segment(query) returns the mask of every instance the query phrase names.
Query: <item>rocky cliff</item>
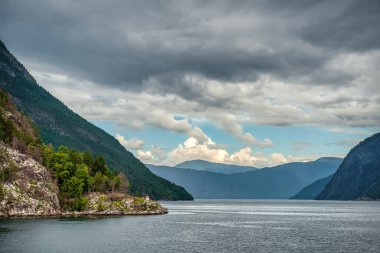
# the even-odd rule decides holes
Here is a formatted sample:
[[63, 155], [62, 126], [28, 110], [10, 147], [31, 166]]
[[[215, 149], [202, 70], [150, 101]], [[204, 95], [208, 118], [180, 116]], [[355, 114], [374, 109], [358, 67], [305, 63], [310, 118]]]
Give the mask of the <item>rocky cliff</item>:
[[38, 215], [56, 215], [60, 213], [60, 207], [58, 197], [58, 188], [53, 182], [46, 168], [32, 158], [20, 153], [19, 151], [0, 145], [0, 156], [1, 162], [0, 169], [0, 173], [3, 182], [0, 183], [0, 216], [15, 216]]

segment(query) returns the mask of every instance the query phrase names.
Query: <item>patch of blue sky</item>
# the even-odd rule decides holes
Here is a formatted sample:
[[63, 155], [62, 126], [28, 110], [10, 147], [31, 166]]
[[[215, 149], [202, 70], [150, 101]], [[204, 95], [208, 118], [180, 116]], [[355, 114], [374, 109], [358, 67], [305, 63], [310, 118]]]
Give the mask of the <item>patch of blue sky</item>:
[[[204, 132], [208, 136], [217, 144], [222, 146], [228, 153], [233, 153], [247, 146], [252, 148], [253, 153], [259, 152], [267, 155], [273, 153], [281, 153], [286, 156], [301, 157], [314, 157], [344, 155], [359, 141], [377, 132], [380, 132], [380, 128], [332, 128], [304, 125], [306, 126], [275, 126], [253, 125], [244, 126], [244, 131], [252, 134], [259, 142], [268, 137], [273, 142], [274, 146], [263, 148], [256, 145], [251, 145], [240, 140], [233, 135], [219, 128], [212, 123], [205, 121], [203, 122], [192, 122], [197, 124]], [[147, 150], [156, 145], [164, 150], [172, 150], [185, 141], [189, 136], [185, 133], [179, 133], [151, 126], [146, 126], [143, 130], [125, 129], [116, 125], [110, 121], [92, 121], [92, 123], [114, 136], [121, 133], [126, 139], [138, 138], [145, 142], [143, 149]], [[177, 119], [183, 119], [179, 115]]]
[[150, 126], [145, 126], [142, 130], [138, 130], [130, 129], [126, 130], [123, 128], [119, 127], [111, 121], [92, 121], [90, 122], [101, 128], [113, 136], [117, 134], [123, 135], [127, 140], [134, 138], [140, 139], [145, 142], [143, 149], [149, 149], [153, 146], [157, 146], [163, 149], [173, 149], [178, 146], [178, 144], [182, 143], [188, 138], [186, 134], [177, 133], [172, 131], [168, 131], [163, 129]]

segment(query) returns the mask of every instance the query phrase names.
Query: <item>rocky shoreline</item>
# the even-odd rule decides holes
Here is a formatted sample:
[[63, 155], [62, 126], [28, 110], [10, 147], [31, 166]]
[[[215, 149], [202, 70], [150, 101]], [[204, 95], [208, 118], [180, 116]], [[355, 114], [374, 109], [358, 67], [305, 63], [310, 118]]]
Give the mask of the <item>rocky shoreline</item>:
[[149, 211], [132, 211], [128, 212], [122, 211], [109, 211], [111, 210], [99, 212], [95, 211], [66, 211], [58, 213], [24, 213], [6, 214], [0, 213], [0, 219], [5, 218], [49, 218], [72, 217], [82, 217], [115, 216], [139, 216], [156, 215], [160, 215], [167, 214], [168, 210], [165, 208], [160, 208], [159, 210]]
[[85, 195], [81, 198], [80, 207], [76, 209], [78, 211], [71, 211], [70, 203], [60, 203], [59, 198], [59, 190], [56, 184], [52, 179], [48, 170], [37, 161], [26, 155], [22, 154], [18, 151], [0, 144], [0, 175], [6, 174], [8, 179], [0, 183], [0, 218], [17, 217], [53, 217], [98, 216], [144, 215], [158, 215], [168, 213], [167, 209], [162, 207], [159, 203], [151, 200], [147, 197], [135, 197], [119, 192], [110, 192], [106, 193], [94, 192]]
[[106, 194], [95, 192], [85, 196], [87, 203], [82, 211], [75, 211], [65, 210], [59, 206], [54, 209], [39, 209], [31, 208], [27, 205], [14, 205], [14, 203], [9, 203], [8, 207], [0, 210], [0, 218], [25, 218], [29, 217], [48, 218], [66, 217], [113, 216], [129, 216], [152, 215], [158, 215], [167, 214], [168, 210], [155, 201], [139, 197], [133, 197], [119, 193]]
[[0, 219], [7, 218], [59, 218], [82, 217], [105, 217], [110, 216], [108, 217], [114, 216], [112, 217], [119, 216], [139, 216], [156, 215], [160, 215], [167, 214], [168, 212], [167, 208], [162, 208], [162, 209], [154, 211], [141, 211], [129, 212], [115, 211], [111, 211], [95, 212], [89, 211], [77, 212], [79, 211], [69, 212], [71, 211], [66, 212], [51, 214], [26, 213], [20, 214], [8, 215], [0, 214]]
[[132, 212], [114, 211], [94, 212], [76, 212], [78, 211], [70, 212], [65, 212], [60, 214], [61, 217], [67, 217], [86, 216], [125, 216], [129, 215], [131, 216], [150, 215], [158, 215], [167, 214], [168, 212], [166, 208], [161, 208], [163, 209], [152, 211], [136, 211]]

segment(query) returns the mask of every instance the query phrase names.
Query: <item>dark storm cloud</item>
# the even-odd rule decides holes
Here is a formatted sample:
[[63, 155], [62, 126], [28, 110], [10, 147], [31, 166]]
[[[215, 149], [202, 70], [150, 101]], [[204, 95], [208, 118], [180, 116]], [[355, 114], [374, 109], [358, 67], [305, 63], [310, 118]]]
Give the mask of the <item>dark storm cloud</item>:
[[317, 46], [321, 46], [336, 50], [367, 51], [373, 49], [378, 49], [380, 46], [380, 30], [378, 26], [380, 21], [380, 1], [373, 0], [375, 1], [347, 1], [347, 4], [340, 6], [336, 4], [327, 5], [320, 9], [324, 11], [322, 11], [316, 15], [314, 21], [301, 33], [303, 38], [307, 41]]
[[184, 81], [183, 76], [187, 73], [194, 73], [210, 79], [233, 82], [244, 81], [255, 81], [260, 75], [269, 74], [282, 80], [291, 80], [305, 77], [312, 84], [342, 85], [354, 78], [351, 74], [325, 68], [326, 63], [340, 53], [345, 52], [367, 51], [379, 47], [380, 30], [376, 27], [380, 22], [380, 14], [379, 1], [241, 1], [219, 1], [211, 3], [198, 1], [35, 1], [0, 0], [0, 37], [16, 54], [26, 59], [52, 65], [71, 75], [106, 85], [116, 86], [125, 89], [140, 89], [149, 88], [149, 80], [156, 79], [155, 92], [176, 93], [184, 97], [195, 96], [201, 93], [194, 84]]

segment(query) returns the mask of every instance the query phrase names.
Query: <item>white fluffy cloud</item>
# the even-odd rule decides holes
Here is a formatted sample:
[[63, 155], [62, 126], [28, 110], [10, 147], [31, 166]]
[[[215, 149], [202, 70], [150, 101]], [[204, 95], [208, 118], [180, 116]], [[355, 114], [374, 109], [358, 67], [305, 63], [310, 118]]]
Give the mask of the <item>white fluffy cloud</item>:
[[138, 158], [144, 162], [145, 163], [149, 163], [153, 161], [154, 159], [153, 153], [150, 151], [146, 151], [138, 150], [137, 153], [137, 158]]
[[201, 144], [194, 137], [190, 137], [182, 144], [178, 145], [178, 147], [169, 152], [166, 160], [162, 161], [161, 164], [174, 165], [188, 160], [199, 159], [207, 160], [212, 162], [234, 164], [250, 166], [261, 167], [272, 166], [289, 162], [299, 160], [305, 160], [300, 158], [294, 159], [291, 157], [286, 157], [280, 153], [273, 153], [269, 155], [265, 155], [261, 153], [253, 154], [251, 147], [245, 147], [231, 154], [223, 148], [212, 148], [216, 144], [210, 139], [208, 142]]
[[195, 128], [189, 133], [189, 138], [172, 150], [171, 150], [164, 155], [160, 153], [160, 157], [154, 153], [156, 149], [146, 151], [138, 150], [137, 155], [144, 163], [152, 163], [172, 166], [185, 161], [197, 159], [207, 160], [212, 162], [234, 164], [259, 167], [273, 166], [293, 161], [305, 160], [306, 159], [298, 158], [286, 157], [280, 153], [273, 153], [268, 155], [258, 152], [254, 154], [251, 147], [245, 147], [231, 154], [220, 145], [218, 145], [199, 128]]
[[133, 138], [129, 140], [126, 140], [125, 137], [119, 134], [116, 134], [116, 137], [115, 137], [120, 143], [122, 145], [127, 149], [137, 150], [142, 148], [144, 144], [144, 141], [139, 139]]

